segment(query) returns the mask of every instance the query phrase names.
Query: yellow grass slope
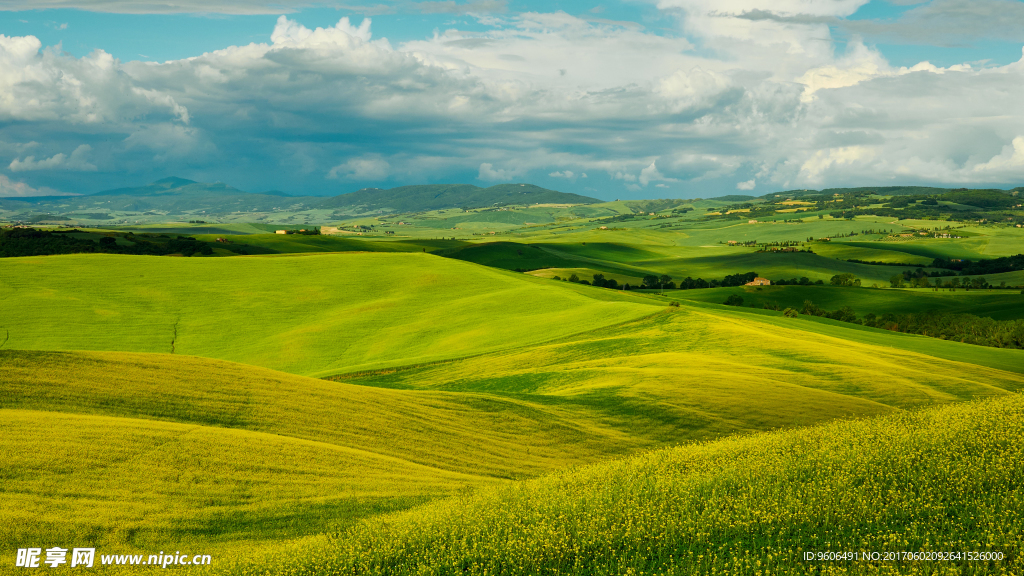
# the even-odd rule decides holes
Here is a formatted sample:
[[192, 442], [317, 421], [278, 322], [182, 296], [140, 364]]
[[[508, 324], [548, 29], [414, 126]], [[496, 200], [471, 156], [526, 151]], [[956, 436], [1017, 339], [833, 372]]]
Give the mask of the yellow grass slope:
[[[715, 574], [724, 576], [901, 575], [1017, 575], [1024, 567], [1020, 554], [1024, 539], [1024, 493], [1020, 488], [1024, 459], [1020, 437], [1024, 432], [1024, 396], [1016, 395], [801, 429], [743, 436], [655, 451], [511, 485], [484, 489], [466, 497], [443, 500], [416, 509], [369, 520], [339, 534], [306, 539], [273, 552], [256, 564], [244, 557], [220, 573], [251, 576], [281, 573], [296, 575], [414, 575], [418, 576], [520, 574], [685, 576]], [[851, 558], [849, 552], [879, 556]]]
[[[536, 346], [474, 357], [438, 365], [350, 377], [349, 381], [370, 385], [493, 393], [548, 404], [554, 409], [584, 414], [606, 425], [666, 441], [706, 438], [736, 432], [809, 424], [839, 417], [874, 415], [894, 410], [1003, 394], [1024, 388], [1024, 375], [889, 347], [843, 339], [846, 328], [830, 328], [831, 334], [811, 334], [799, 328], [807, 322], [795, 319], [786, 327], [758, 321], [756, 316], [683, 307], [678, 310]], [[966, 359], [974, 346], [959, 344]]]
[[193, 545], [224, 550], [250, 542], [282, 539], [338, 530], [360, 518], [409, 507], [439, 497], [635, 451], [647, 441], [528, 401], [475, 393], [389, 390], [331, 382], [223, 361], [175, 355], [113, 352], [0, 351], [0, 454], [4, 455], [0, 493], [6, 505], [0, 511], [0, 542], [13, 547], [36, 546], [41, 541], [93, 542], [110, 552]]
[[426, 466], [473, 475], [506, 478], [521, 477], [635, 448], [639, 440], [593, 425], [580, 418], [523, 400], [479, 393], [390, 390], [320, 380], [230, 362], [174, 355], [103, 352], [0, 351], [0, 408], [34, 410], [170, 421], [187, 424], [249, 430], [340, 446]]
[[6, 409], [0, 410], [0, 450], [4, 454], [3, 511], [0, 515], [0, 537], [6, 547], [91, 543], [108, 552], [169, 546], [207, 549], [242, 540], [266, 540], [306, 535], [339, 529], [362, 516], [409, 507], [432, 498], [489, 483], [486, 478], [446, 471], [363, 450], [266, 433], [141, 419]]

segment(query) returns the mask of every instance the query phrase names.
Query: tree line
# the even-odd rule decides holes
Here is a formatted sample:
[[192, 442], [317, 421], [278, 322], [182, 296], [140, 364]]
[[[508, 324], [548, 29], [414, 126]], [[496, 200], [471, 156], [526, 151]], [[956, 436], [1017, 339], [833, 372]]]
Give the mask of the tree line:
[[55, 232], [26, 228], [15, 228], [7, 230], [0, 230], [0, 257], [13, 257], [85, 253], [105, 253], [139, 255], [160, 255], [181, 254], [185, 256], [191, 256], [195, 254], [210, 255], [214, 252], [209, 244], [190, 237], [180, 236], [157, 242], [144, 239], [129, 233], [124, 236], [132, 245], [118, 244], [116, 238], [109, 236], [101, 236], [98, 241], [72, 236], [68, 232], [81, 232], [77, 229], [66, 232]]
[[1024, 253], [1019, 255], [974, 261], [965, 259], [937, 258], [933, 260], [931, 267], [955, 271], [962, 276], [990, 274], [1024, 270]]
[[835, 320], [903, 333], [914, 334], [978, 345], [1001, 348], [1024, 349], [1024, 320], [1001, 320], [961, 313], [944, 313], [936, 311], [897, 314], [887, 313], [880, 316], [873, 313], [868, 314], [862, 318], [858, 318], [851, 307], [845, 306], [833, 311], [824, 310], [816, 305], [810, 300], [806, 300], [800, 312], [788, 307], [783, 313], [787, 316], [795, 316], [801, 314], [829, 318]]

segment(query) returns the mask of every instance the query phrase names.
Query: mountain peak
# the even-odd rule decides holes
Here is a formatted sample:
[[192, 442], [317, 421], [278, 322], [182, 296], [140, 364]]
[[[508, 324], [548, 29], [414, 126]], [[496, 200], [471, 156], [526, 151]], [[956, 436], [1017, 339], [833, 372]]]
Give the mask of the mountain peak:
[[167, 188], [175, 188], [191, 184], [195, 184], [197, 182], [190, 180], [172, 176], [155, 181], [152, 185]]

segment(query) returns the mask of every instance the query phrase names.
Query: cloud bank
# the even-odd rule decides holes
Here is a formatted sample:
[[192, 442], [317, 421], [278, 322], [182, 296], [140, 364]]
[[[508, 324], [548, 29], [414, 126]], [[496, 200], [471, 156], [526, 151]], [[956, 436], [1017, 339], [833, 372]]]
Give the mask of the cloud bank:
[[[343, 18], [328, 28], [308, 28], [296, 17], [280, 16], [267, 42], [229, 47], [182, 60], [159, 63], [118, 60], [100, 50], [78, 59], [31, 37], [0, 37], [0, 147], [8, 169], [33, 186], [73, 190], [72, 172], [92, 175], [98, 188], [114, 174], [137, 174], [139, 179], [169, 174], [226, 181], [254, 189], [284, 188], [294, 193], [333, 194], [367, 185], [470, 181], [488, 182], [527, 181], [603, 196], [705, 196], [732, 191], [897, 183], [1020, 185], [1024, 179], [1024, 101], [1018, 96], [1024, 77], [1024, 59], [1007, 65], [892, 66], [879, 50], [855, 38], [839, 50], [828, 22], [849, 16], [865, 3], [861, 0], [661, 0], [656, 7], [677, 18], [678, 30], [669, 34], [557, 12], [489, 16], [487, 31], [437, 30], [430, 37], [397, 45], [373, 35], [372, 21]], [[916, 10], [955, 8], [948, 0], [909, 10], [911, 23]], [[424, 9], [456, 10], [471, 4], [437, 2]]]

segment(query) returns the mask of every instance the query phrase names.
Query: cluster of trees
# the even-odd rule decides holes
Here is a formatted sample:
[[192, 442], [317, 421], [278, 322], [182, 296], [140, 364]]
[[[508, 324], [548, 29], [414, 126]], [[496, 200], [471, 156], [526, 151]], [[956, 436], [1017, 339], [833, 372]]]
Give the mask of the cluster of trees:
[[679, 289], [694, 289], [741, 286], [754, 280], [757, 276], [757, 272], [748, 272], [748, 273], [728, 275], [724, 278], [720, 280], [714, 279], [707, 281], [701, 278], [694, 279], [690, 277], [685, 278], [679, 282]]
[[797, 241], [777, 241], [773, 242], [769, 242], [760, 244], [760, 245], [766, 248], [773, 247], [790, 247], [803, 246], [803, 242]]
[[828, 318], [841, 321], [853, 323], [859, 323], [853, 310], [848, 306], [844, 306], [834, 311], [828, 311], [819, 307], [809, 300], [805, 300], [803, 307], [799, 312], [801, 314]]
[[[603, 274], [599, 273], [594, 275], [592, 281], [580, 279], [578, 275], [574, 273], [564, 280], [565, 280], [570, 282], [614, 289], [631, 289], [629, 284], [620, 285], [614, 278], [605, 278]], [[554, 276], [553, 280], [563, 280], [560, 276]]]
[[[618, 289], [621, 287], [614, 278], [605, 278], [603, 274], [599, 273], [593, 275], [591, 285], [599, 287], [603, 287], [613, 289]], [[570, 281], [572, 281], [572, 277], [570, 277]], [[626, 289], [623, 285], [622, 289]]]
[[[907, 271], [890, 278], [890, 285], [894, 288], [914, 287], [919, 288], [945, 288], [954, 290], [958, 288], [971, 289], [984, 289], [992, 287], [983, 277], [961, 277], [953, 275], [944, 281], [940, 278], [936, 278], [933, 285], [931, 279], [932, 275]], [[1005, 287], [1004, 281], [1000, 287]]]
[[964, 276], [971, 275], [994, 274], [1015, 271], [1024, 270], [1024, 253], [1018, 255], [985, 260], [974, 261], [963, 259], [957, 259], [937, 258], [933, 260], [931, 267], [947, 270], [952, 270]]
[[927, 312], [914, 314], [886, 314], [880, 317], [869, 313], [863, 320], [864, 325], [905, 333], [916, 334], [979, 345], [1002, 348], [1024, 349], [1024, 320], [999, 321], [985, 317], [980, 317], [968, 314], [945, 314], [937, 312]]
[[775, 285], [822, 285], [825, 283], [821, 280], [813, 281], [806, 277], [802, 277], [798, 279], [796, 278], [788, 279], [781, 279], [773, 281], [774, 286]]
[[[167, 239], [162, 241], [153, 241], [140, 238], [129, 233], [124, 236], [132, 244], [126, 245], [118, 244], [116, 238], [109, 236], [100, 236], [98, 241], [72, 236], [65, 232], [56, 232], [24, 228], [13, 229], [0, 231], [0, 257], [8, 257], [86, 253], [108, 253], [142, 255], [158, 255], [181, 254], [188, 257], [197, 254], [209, 255], [214, 252], [209, 244], [190, 237], [180, 236], [176, 238], [160, 237]], [[81, 232], [76, 229], [68, 232]]]
[[[754, 280], [757, 276], [756, 271], [747, 273], [728, 275], [722, 279], [705, 280], [701, 278], [695, 279], [688, 277], [680, 281], [678, 286], [670, 276], [650, 274], [643, 277], [641, 285], [635, 287], [628, 284], [620, 284], [613, 278], [607, 278], [601, 273], [595, 274], [592, 280], [581, 279], [575, 273], [564, 280], [571, 282], [608, 288], [629, 290], [634, 289], [683, 289], [692, 289], [741, 286]], [[554, 276], [553, 280], [563, 280], [558, 276]], [[812, 283], [806, 278], [802, 278], [808, 284]], [[801, 283], [794, 279], [791, 283]], [[822, 283], [819, 279], [818, 284]]]
[[[830, 234], [821, 238], [830, 240], [836, 238], [843, 238], [856, 236], [861, 233], [855, 231], [845, 234]], [[807, 241], [811, 242], [815, 239], [812, 237], [808, 237]]]
[[836, 286], [853, 287], [857, 287], [861, 286], [861, 280], [851, 273], [845, 273], [841, 274], [835, 275], [830, 279], [830, 284]]
[[902, 267], [909, 266], [913, 266], [911, 264], [896, 262], [869, 261], [857, 259], [846, 259], [847, 262], [863, 264], [872, 265], [879, 265], [898, 266]]
[[[950, 314], [933, 311], [929, 312], [897, 314], [889, 313], [880, 316], [870, 313], [859, 319], [849, 306], [844, 306], [837, 310], [826, 311], [807, 299], [799, 313], [821, 317], [904, 333], [915, 334], [979, 345], [1002, 348], [1024, 349], [1024, 320], [1001, 321], [969, 314]], [[795, 316], [798, 312], [791, 308], [784, 312], [786, 316]]]

